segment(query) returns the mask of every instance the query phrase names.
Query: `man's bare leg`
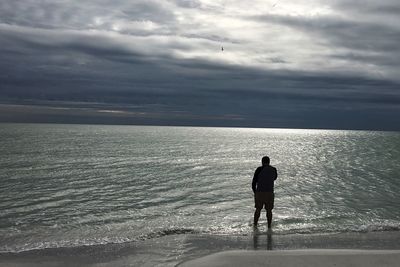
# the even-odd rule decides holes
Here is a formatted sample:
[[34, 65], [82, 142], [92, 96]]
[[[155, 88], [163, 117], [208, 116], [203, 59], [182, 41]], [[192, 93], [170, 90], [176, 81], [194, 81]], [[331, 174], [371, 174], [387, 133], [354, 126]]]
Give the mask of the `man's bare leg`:
[[267, 216], [268, 227], [269, 229], [271, 228], [272, 220], [272, 210], [267, 210], [266, 214]]
[[261, 209], [257, 209], [257, 207], [254, 214], [254, 224], [252, 225], [257, 226], [261, 211]]

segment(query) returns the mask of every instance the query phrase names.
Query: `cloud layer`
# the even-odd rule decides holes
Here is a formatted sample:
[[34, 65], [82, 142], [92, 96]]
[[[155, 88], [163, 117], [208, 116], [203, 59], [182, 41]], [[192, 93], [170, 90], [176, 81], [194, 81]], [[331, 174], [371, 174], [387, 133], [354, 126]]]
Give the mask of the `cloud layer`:
[[12, 1], [0, 0], [0, 96], [3, 121], [84, 122], [159, 124], [323, 128], [400, 129], [400, 60], [400, 16], [400, 4], [396, 1], [295, 1], [256, 1], [160, 0], [137, 0], [133, 1], [111, 0], [86, 1], [64, 0], [16, 0]]

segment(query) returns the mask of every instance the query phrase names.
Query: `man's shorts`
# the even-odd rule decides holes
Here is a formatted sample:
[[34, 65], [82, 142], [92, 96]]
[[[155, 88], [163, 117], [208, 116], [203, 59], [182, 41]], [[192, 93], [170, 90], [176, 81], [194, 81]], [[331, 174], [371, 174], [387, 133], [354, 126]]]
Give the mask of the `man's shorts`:
[[262, 209], [264, 206], [266, 210], [272, 210], [274, 207], [274, 193], [270, 192], [255, 192], [255, 208], [258, 209]]

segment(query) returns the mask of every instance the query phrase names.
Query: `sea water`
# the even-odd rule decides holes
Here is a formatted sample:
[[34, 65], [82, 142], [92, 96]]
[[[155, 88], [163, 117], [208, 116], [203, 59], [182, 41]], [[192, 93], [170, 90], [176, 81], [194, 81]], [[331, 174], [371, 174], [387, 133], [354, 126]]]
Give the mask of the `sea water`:
[[[18, 252], [35, 249], [85, 246], [114, 243], [137, 242], [169, 235], [191, 234], [224, 235], [246, 235], [250, 231], [254, 208], [251, 183], [255, 169], [260, 166], [262, 156], [268, 155], [279, 173], [275, 185], [275, 203], [273, 226], [275, 235], [349, 232], [400, 231], [400, 132], [276, 129], [125, 126], [38, 124], [0, 124], [0, 252]], [[261, 227], [266, 225], [265, 213], [260, 219]]]

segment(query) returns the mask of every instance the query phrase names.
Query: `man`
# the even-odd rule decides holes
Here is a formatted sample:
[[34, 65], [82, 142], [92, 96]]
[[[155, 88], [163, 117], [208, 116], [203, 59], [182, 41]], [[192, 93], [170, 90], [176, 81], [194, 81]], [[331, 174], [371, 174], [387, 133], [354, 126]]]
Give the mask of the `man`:
[[277, 178], [277, 172], [276, 168], [270, 165], [270, 157], [266, 156], [262, 158], [262, 166], [257, 168], [254, 174], [252, 182], [252, 189], [254, 194], [255, 204], [256, 209], [254, 215], [254, 226], [257, 227], [258, 222], [262, 208], [265, 207], [267, 215], [268, 229], [272, 228], [271, 227], [272, 219], [272, 210], [274, 207], [274, 182]]

